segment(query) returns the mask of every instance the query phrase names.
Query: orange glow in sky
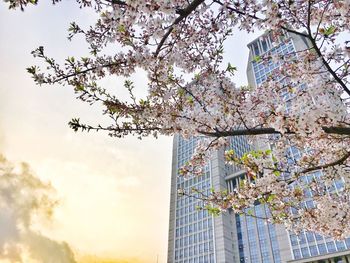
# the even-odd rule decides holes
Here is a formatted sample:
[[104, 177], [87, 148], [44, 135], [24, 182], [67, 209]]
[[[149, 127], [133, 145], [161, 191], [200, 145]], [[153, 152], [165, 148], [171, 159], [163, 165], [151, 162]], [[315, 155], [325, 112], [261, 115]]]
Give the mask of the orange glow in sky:
[[[25, 69], [39, 63], [29, 52], [40, 46], [44, 46], [47, 53], [61, 62], [68, 56], [85, 56], [89, 52], [83, 39], [77, 38], [70, 43], [67, 39], [67, 29], [73, 20], [86, 27], [94, 23], [95, 17], [91, 10], [79, 9], [75, 1], [63, 1], [53, 7], [50, 1], [41, 0], [38, 6], [27, 8], [24, 12], [9, 10], [2, 0], [0, 4], [0, 153], [12, 162], [26, 161], [38, 177], [45, 182], [50, 182], [56, 190], [55, 196], [60, 200], [50, 223], [35, 226], [44, 234], [57, 241], [65, 241], [74, 252], [76, 259], [81, 263], [139, 263], [166, 262], [168, 227], [169, 215], [172, 138], [163, 136], [157, 140], [148, 138], [141, 141], [133, 137], [121, 139], [111, 138], [104, 133], [74, 133], [66, 124], [73, 118], [79, 117], [83, 122], [93, 124], [105, 121], [98, 106], [90, 106], [75, 99], [75, 94], [69, 87], [55, 86], [36, 86]], [[238, 39], [243, 41], [231, 43], [226, 50], [239, 70], [237, 82], [244, 84], [247, 49], [242, 33]], [[120, 95], [126, 96], [121, 90], [120, 79], [107, 78], [102, 84]], [[137, 72], [131, 77], [136, 87], [144, 87], [146, 83], [146, 75], [141, 72]], [[138, 91], [139, 96], [145, 95], [145, 88]], [[251, 39], [261, 33], [257, 32]]]
[[[50, 182], [56, 190], [55, 194], [60, 201], [50, 224], [40, 226], [40, 230], [51, 238], [68, 243], [75, 253], [78, 260], [83, 263], [101, 262], [116, 263], [133, 262], [137, 263], [156, 262], [158, 254], [159, 263], [166, 262], [166, 255], [170, 190], [171, 146], [171, 137], [166, 138], [139, 140], [135, 138], [117, 139], [109, 138], [105, 133], [75, 133], [66, 125], [73, 116], [95, 123], [100, 119], [101, 113], [97, 107], [91, 107], [76, 100], [73, 91], [66, 87], [36, 87], [24, 68], [37, 63], [29, 53], [40, 45], [46, 46], [49, 53], [61, 59], [68, 55], [84, 53], [82, 40], [70, 42], [66, 39], [69, 22], [81, 20], [84, 25], [93, 22], [93, 16], [86, 10], [81, 10], [71, 1], [52, 7], [49, 1], [42, 1], [37, 7], [29, 8], [24, 12], [8, 10], [4, 3], [0, 1], [0, 70], [0, 152], [13, 162], [25, 161], [29, 163], [36, 175], [46, 182]], [[141, 83], [146, 80], [142, 73], [136, 73], [133, 81]], [[117, 86], [118, 82], [107, 82], [106, 85]]]

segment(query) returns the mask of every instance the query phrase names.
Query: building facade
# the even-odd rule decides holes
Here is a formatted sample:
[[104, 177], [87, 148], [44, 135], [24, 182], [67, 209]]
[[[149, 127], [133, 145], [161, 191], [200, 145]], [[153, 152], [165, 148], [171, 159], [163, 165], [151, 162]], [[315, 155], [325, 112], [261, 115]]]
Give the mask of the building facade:
[[[245, 173], [240, 167], [226, 166], [222, 149], [214, 153], [205, 168], [203, 176], [185, 179], [178, 175], [179, 168], [189, 160], [193, 153], [199, 138], [184, 139], [175, 135], [173, 143], [173, 151], [169, 231], [168, 254], [168, 263], [248, 263], [316, 262], [323, 263], [327, 262], [348, 263], [350, 244], [350, 238], [343, 241], [337, 241], [312, 233], [307, 232], [297, 235], [287, 232], [282, 225], [267, 224], [265, 220], [258, 218], [268, 216], [269, 212], [265, 205], [257, 205], [247, 210], [247, 214], [253, 214], [254, 216], [239, 215], [229, 212], [213, 217], [205, 210], [197, 209], [203, 205], [199, 199], [177, 195], [178, 188], [188, 190], [195, 188], [206, 194], [210, 194], [210, 189], [231, 191], [239, 186], [240, 181], [244, 179]], [[271, 72], [283, 62], [274, 63], [258, 61], [254, 58], [266, 53], [293, 54], [298, 51], [308, 48], [307, 40], [299, 36], [286, 34], [278, 45], [274, 44], [271, 38], [267, 33], [247, 45], [250, 50], [247, 72], [249, 85], [255, 87], [266, 81]], [[258, 142], [254, 145], [249, 145], [245, 137], [239, 136], [231, 139], [230, 148], [234, 150], [236, 154], [242, 155], [253, 148], [269, 147]], [[281, 94], [286, 103], [286, 111], [292, 102], [292, 95], [282, 89]], [[290, 159], [297, 159], [300, 154], [298, 149], [290, 147]], [[320, 171], [309, 175], [305, 180], [311, 180], [320, 175]], [[336, 182], [333, 190], [341, 189], [341, 182]], [[313, 205], [311, 200], [306, 200], [305, 205]], [[280, 82], [287, 81], [281, 75]]]
[[[247, 46], [250, 50], [247, 72], [248, 81], [250, 86], [256, 87], [265, 82], [274, 69], [278, 68], [283, 62], [282, 60], [274, 63], [272, 60], [267, 62], [253, 59], [258, 56], [262, 56], [267, 53], [272, 55], [275, 54], [283, 55], [289, 59], [297, 58], [297, 52], [311, 48], [307, 39], [298, 35], [285, 33], [285, 36], [280, 40], [279, 44], [273, 44], [270, 34], [265, 34], [252, 42]], [[313, 257], [320, 257], [327, 258], [328, 254], [331, 258], [331, 254], [336, 253], [350, 254], [349, 250], [350, 248], [350, 238], [342, 241], [336, 241], [328, 237], [324, 237], [315, 233], [305, 232], [298, 235], [280, 230], [286, 233], [286, 237], [289, 241], [290, 251], [291, 257], [294, 261], [290, 261], [289, 257], [286, 252], [282, 262], [299, 262], [298, 260], [305, 260], [300, 262], [317, 262], [312, 260]], [[288, 111], [293, 102], [293, 94], [289, 92], [287, 87], [280, 91], [280, 95], [285, 103], [286, 112]], [[301, 157], [300, 150], [290, 145], [288, 154], [290, 162], [293, 163]], [[302, 179], [309, 184], [312, 180], [316, 180], [322, 175], [320, 171], [315, 171]], [[341, 191], [345, 183], [342, 180], [334, 182], [328, 191]], [[304, 205], [311, 209], [314, 205], [310, 192], [309, 199], [305, 200]], [[284, 84], [288, 83], [288, 79], [282, 75], [278, 77], [278, 81]], [[302, 89], [307, 88], [306, 84], [301, 84], [295, 89]]]

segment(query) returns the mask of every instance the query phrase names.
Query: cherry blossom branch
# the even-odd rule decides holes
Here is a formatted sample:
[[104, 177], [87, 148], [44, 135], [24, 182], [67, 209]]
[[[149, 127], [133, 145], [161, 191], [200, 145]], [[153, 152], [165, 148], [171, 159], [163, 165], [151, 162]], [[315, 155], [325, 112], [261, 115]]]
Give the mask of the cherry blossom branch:
[[321, 51], [317, 45], [316, 40], [310, 35], [309, 34], [308, 38], [312, 44], [313, 47], [317, 54], [321, 59], [323, 63], [323, 64], [327, 69], [328, 71], [337, 82], [349, 96], [350, 94], [350, 90], [342, 80], [331, 67], [327, 61], [325, 59]]
[[106, 0], [104, 1], [108, 2], [112, 4], [116, 4], [122, 6], [127, 6], [127, 3], [123, 2], [125, 1], [115, 0]]
[[319, 22], [316, 29], [316, 33], [314, 39], [317, 39], [318, 33], [319, 35], [319, 30], [322, 23], [323, 19], [325, 13], [328, 8], [328, 7], [331, 2], [332, 1], [328, 1], [328, 2], [324, 8], [321, 15]]
[[300, 172], [300, 174], [304, 174], [309, 172], [324, 169], [330, 167], [331, 167], [342, 164], [350, 157], [350, 152], [346, 152], [341, 158], [336, 161], [322, 165], [312, 167], [305, 169]]
[[308, 37], [308, 35], [302, 32], [297, 31], [292, 29], [285, 26], [282, 26], [280, 27], [288, 32], [304, 37]]
[[69, 122], [69, 126], [76, 132], [80, 129], [83, 131], [101, 131], [99, 130], [105, 131], [112, 132], [116, 134], [128, 133], [133, 132], [141, 132], [139, 133], [146, 132], [150, 132], [164, 130], [164, 128], [158, 127], [140, 127], [140, 126], [136, 124], [134, 125], [138, 127], [129, 127], [125, 128], [121, 127], [113, 127], [107, 126], [109, 127], [104, 127], [100, 125], [96, 126], [92, 126], [84, 124], [81, 124], [79, 119], [78, 118], [74, 118]]
[[[311, 1], [308, 1], [307, 23], [307, 26], [300, 22], [302, 25], [306, 27], [308, 33], [306, 34], [292, 29], [282, 25], [281, 28], [291, 33], [292, 33], [305, 37], [307, 37], [310, 41], [313, 47], [318, 55], [322, 60], [323, 64], [324, 64], [328, 71], [332, 76], [339, 84], [348, 95], [350, 95], [350, 90], [342, 80], [331, 67], [327, 61], [325, 60], [319, 47], [318, 47], [314, 37], [312, 36], [311, 27], [310, 20], [311, 22]], [[248, 14], [235, 8], [229, 7], [231, 6], [226, 6], [226, 8], [232, 11], [241, 15], [247, 15], [255, 19], [262, 20], [261, 18], [254, 16]], [[324, 14], [324, 13], [328, 7], [330, 2], [327, 2], [327, 5], [325, 6], [317, 27], [318, 29], [322, 21]], [[213, 1], [221, 5], [225, 5], [223, 3], [218, 0]]]
[[[195, 193], [197, 193], [202, 196], [201, 197], [194, 194], [187, 193], [185, 190], [181, 189], [179, 195], [184, 196], [185, 196], [188, 198], [192, 198], [203, 202], [209, 204], [212, 202], [209, 196], [203, 193], [203, 192], [196, 189]], [[243, 215], [248, 216], [258, 219], [265, 220], [265, 221], [270, 219], [272, 218], [267, 217], [257, 216], [256, 214], [252, 214], [245, 211], [245, 209], [242, 209], [241, 214], [245, 214]], [[206, 209], [210, 211], [212, 209], [207, 206], [205, 207], [200, 207], [201, 210]]]
[[226, 4], [226, 7], [225, 4], [218, 0], [214, 0], [212, 1], [222, 6], [224, 6], [229, 10], [232, 12], [236, 13], [243, 16], [245, 15], [251, 18], [258, 20], [263, 20], [263, 19], [259, 17], [254, 14], [255, 15], [250, 14], [236, 8], [233, 8], [233, 7]]
[[102, 68], [108, 68], [122, 64], [123, 63], [118, 63], [114, 62], [116, 63], [111, 63], [103, 65], [101, 65], [94, 67], [88, 68], [84, 70], [77, 72], [72, 73], [65, 75], [61, 76], [63, 77], [53, 79], [53, 80], [50, 84], [58, 83], [59, 82], [64, 80], [68, 80], [70, 78], [75, 77], [81, 75], [83, 75], [91, 71], [93, 71]]
[[195, 0], [189, 4], [187, 8], [183, 9], [177, 10], [177, 13], [180, 15], [176, 19], [172, 24], [168, 30], [164, 35], [160, 41], [155, 52], [155, 56], [159, 56], [158, 55], [160, 52], [162, 47], [169, 36], [174, 29], [174, 26], [178, 24], [189, 15], [201, 4], [205, 2], [205, 0]]
[[[218, 130], [214, 132], [210, 132], [204, 131], [199, 130], [198, 132], [204, 135], [211, 137], [227, 137], [231, 136], [250, 135], [254, 135], [275, 134], [282, 134], [280, 131], [278, 131], [273, 128], [255, 128], [253, 129], [241, 129], [225, 131], [220, 131]], [[326, 133], [331, 134], [346, 135], [350, 135], [350, 128], [346, 127], [322, 127], [322, 130]], [[295, 134], [295, 132], [288, 130], [287, 131], [283, 133], [284, 134]]]

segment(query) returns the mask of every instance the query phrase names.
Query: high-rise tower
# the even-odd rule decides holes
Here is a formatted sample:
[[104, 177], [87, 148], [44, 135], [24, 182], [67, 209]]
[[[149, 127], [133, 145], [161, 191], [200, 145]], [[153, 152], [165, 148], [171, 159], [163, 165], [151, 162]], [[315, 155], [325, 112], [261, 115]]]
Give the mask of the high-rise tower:
[[[194, 150], [199, 139], [193, 138], [185, 140], [179, 136], [174, 137], [171, 189], [170, 219], [169, 234], [168, 263], [186, 262], [187, 263], [199, 263], [232, 262], [236, 254], [233, 247], [234, 237], [232, 224], [229, 214], [224, 214], [217, 217], [213, 217], [205, 210], [199, 210], [195, 208], [202, 205], [201, 201], [196, 199], [177, 195], [177, 190], [182, 188], [187, 190], [193, 187], [209, 195], [210, 188], [221, 189], [225, 189], [226, 185], [225, 176], [227, 175], [225, 170], [226, 168], [223, 158], [219, 158], [220, 152], [214, 154], [204, 170], [204, 175], [200, 177], [196, 177], [185, 180], [178, 176], [178, 169], [189, 160]], [[243, 138], [238, 138], [242, 139], [242, 143], [238, 143], [241, 148], [249, 146], [243, 142]]]
[[[256, 216], [237, 215], [228, 211], [216, 217], [210, 216], [206, 210], [199, 210], [195, 207], [202, 205], [200, 200], [178, 195], [176, 190], [181, 189], [189, 190], [193, 187], [209, 195], [211, 187], [217, 190], [232, 190], [239, 186], [240, 181], [245, 178], [245, 171], [238, 167], [229, 167], [225, 165], [223, 150], [215, 152], [205, 167], [203, 176], [186, 179], [178, 176], [178, 169], [189, 160], [193, 153], [199, 138], [184, 139], [175, 135], [173, 143], [173, 151], [169, 230], [168, 263], [230, 263], [247, 262], [251, 263], [308, 262], [343, 262], [350, 263], [350, 238], [343, 241], [336, 241], [313, 233], [305, 232], [297, 236], [286, 231], [283, 226], [267, 224], [265, 220], [258, 218], [267, 216], [269, 212], [265, 205], [257, 205], [247, 210], [247, 213]], [[255, 87], [263, 83], [279, 63], [264, 63], [254, 58], [267, 53], [290, 54], [308, 48], [308, 40], [297, 35], [286, 34], [276, 46], [268, 34], [265, 34], [248, 44], [250, 50], [247, 71], [249, 85]], [[254, 148], [269, 147], [258, 142], [254, 145], [249, 145], [244, 136], [232, 137], [230, 148], [234, 150], [236, 154], [242, 155]], [[287, 111], [293, 97], [287, 91], [281, 90], [281, 96], [286, 100], [286, 109]], [[298, 149], [290, 147], [290, 158], [297, 159], [300, 154]], [[320, 176], [320, 171], [310, 174], [307, 180]], [[338, 182], [334, 184], [335, 190], [342, 186]], [[307, 200], [304, 205], [308, 205], [313, 200]], [[287, 81], [281, 76], [280, 81]]]
[[[272, 60], [267, 63], [266, 61], [260, 61], [254, 58], [263, 56], [265, 53], [271, 54], [288, 55], [291, 59], [296, 57], [299, 51], [310, 49], [309, 41], [304, 37], [294, 34], [289, 34], [285, 31], [285, 35], [282, 37], [277, 45], [273, 43], [270, 34], [267, 33], [247, 45], [250, 50], [247, 71], [248, 82], [251, 87], [256, 87], [265, 82], [270, 74], [283, 63], [283, 61], [273, 62]], [[290, 247], [289, 252], [294, 262], [312, 262], [313, 258], [318, 256], [322, 259], [329, 257], [336, 257], [336, 255], [349, 254], [349, 251], [343, 252], [350, 249], [350, 238], [343, 241], [334, 241], [333, 239], [309, 232], [300, 233], [298, 236], [292, 233], [288, 233], [284, 230], [279, 230], [285, 233]], [[293, 96], [287, 88], [280, 90], [280, 95], [285, 102], [286, 111], [288, 111], [293, 101]], [[288, 153], [289, 157], [292, 162], [299, 159], [301, 155], [300, 150], [295, 147], [291, 146]], [[304, 179], [309, 182], [323, 175], [319, 170], [308, 174]], [[340, 191], [343, 185], [342, 181], [333, 182], [333, 186], [329, 191]], [[314, 206], [311, 195], [310, 198], [304, 202], [306, 207], [311, 208]], [[277, 77], [282, 84], [287, 83], [288, 79], [282, 75]], [[282, 262], [287, 262], [291, 259], [285, 252]], [[307, 88], [306, 84], [301, 84], [299, 88]], [[323, 256], [328, 254], [330, 256]], [[343, 262], [350, 262], [349, 260]]]

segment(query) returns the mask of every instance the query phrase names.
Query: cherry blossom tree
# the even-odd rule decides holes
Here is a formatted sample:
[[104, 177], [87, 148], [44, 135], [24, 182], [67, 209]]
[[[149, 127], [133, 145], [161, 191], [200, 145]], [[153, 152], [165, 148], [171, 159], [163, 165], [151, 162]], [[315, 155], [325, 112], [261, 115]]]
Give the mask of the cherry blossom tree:
[[[350, 40], [341, 42], [340, 38], [349, 37], [350, 21], [350, 0], [343, 0], [152, 0], [76, 0], [82, 7], [93, 8], [100, 17], [92, 27], [84, 29], [74, 22], [69, 27], [69, 40], [78, 34], [84, 36], [91, 53], [83, 58], [68, 57], [62, 66], [46, 54], [41, 46], [32, 53], [47, 64], [47, 71], [35, 66], [27, 69], [37, 84], [58, 84], [72, 86], [80, 100], [101, 105], [103, 115], [109, 116], [110, 124], [106, 126], [85, 124], [74, 118], [68, 125], [75, 130], [102, 130], [115, 137], [134, 135], [138, 137], [179, 134], [184, 137], [199, 136], [203, 138], [190, 162], [179, 171], [184, 176], [200, 175], [202, 167], [210, 156], [211, 151], [227, 146], [231, 136], [246, 135], [253, 141], [266, 141], [271, 149], [255, 149], [239, 158], [232, 149], [225, 152], [227, 162], [232, 165], [241, 165], [246, 169], [247, 179], [233, 192], [215, 191], [209, 196], [195, 194], [209, 203], [212, 212], [230, 209], [238, 213], [245, 213], [247, 208], [257, 203], [266, 203], [272, 212], [269, 221], [285, 224], [289, 229], [314, 231], [340, 239], [350, 235], [350, 125], [349, 109]], [[233, 27], [248, 32], [265, 29], [272, 37], [276, 46], [287, 36], [295, 33], [308, 41], [310, 48], [282, 56], [267, 53], [254, 59], [261, 61], [284, 61], [265, 82], [255, 87], [239, 87], [232, 81], [236, 68], [223, 62], [224, 42], [233, 37]], [[148, 74], [147, 97], [140, 99], [134, 93], [134, 84], [128, 79], [121, 86], [127, 89], [130, 95], [129, 99], [122, 100], [113, 94], [110, 89], [101, 86], [100, 80], [108, 76], [116, 76], [128, 78], [139, 68]], [[30, 4], [37, 4], [38, 0], [4, 0], [10, 7], [23, 9]], [[287, 111], [280, 91], [287, 87], [293, 99], [291, 109]], [[291, 146], [300, 149], [301, 157], [291, 163], [286, 150]], [[343, 183], [342, 192], [329, 191], [329, 185], [341, 179]], [[322, 171], [322, 175], [307, 183], [302, 179], [317, 171]], [[302, 205], [311, 193], [314, 205], [311, 209]], [[119, 50], [111, 55], [105, 50], [114, 45]], [[286, 83], [280, 83], [278, 75], [289, 79]], [[306, 88], [298, 88], [302, 83], [306, 84]], [[187, 196], [193, 193], [181, 192]]]

